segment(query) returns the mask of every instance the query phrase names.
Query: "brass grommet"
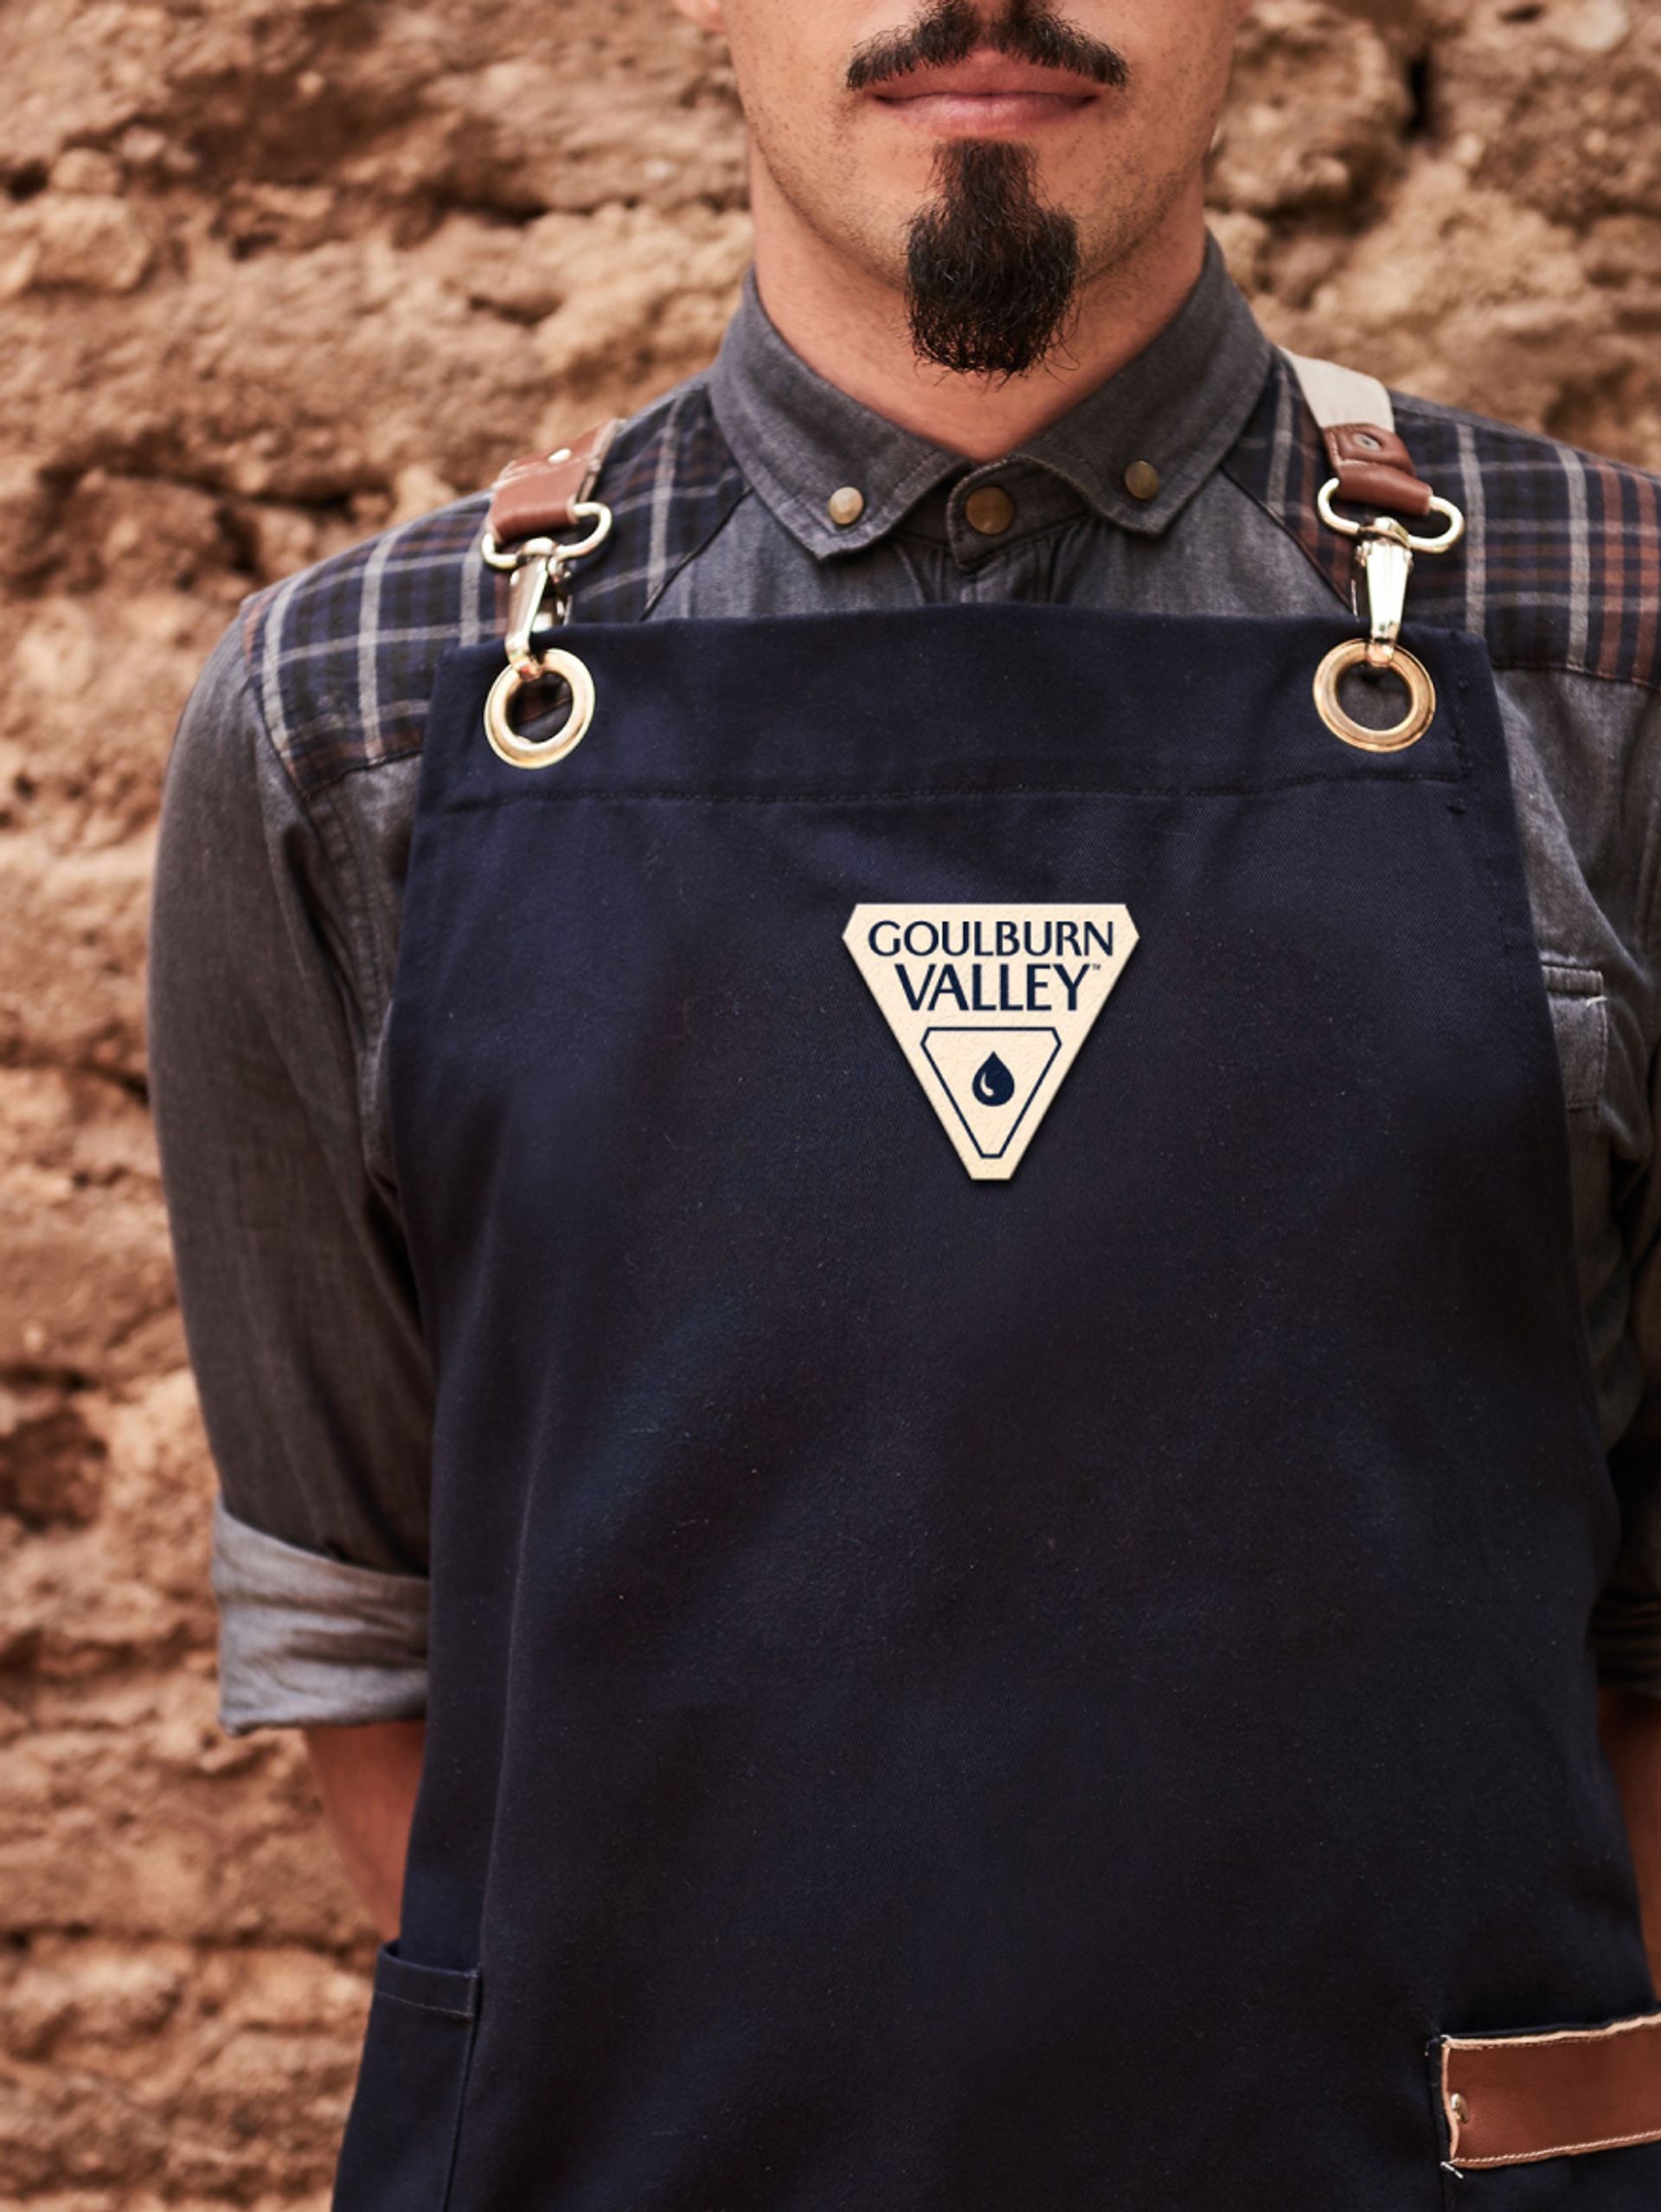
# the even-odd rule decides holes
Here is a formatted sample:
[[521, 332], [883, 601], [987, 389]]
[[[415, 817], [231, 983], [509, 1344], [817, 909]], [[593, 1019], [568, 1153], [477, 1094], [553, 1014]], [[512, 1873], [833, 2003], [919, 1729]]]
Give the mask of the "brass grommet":
[[863, 494], [855, 486], [840, 487], [831, 494], [827, 503], [827, 510], [832, 522], [839, 527], [849, 527], [859, 520], [864, 510], [865, 502]]
[[1423, 665], [1405, 649], [1396, 646], [1387, 665], [1401, 677], [1409, 692], [1408, 711], [1400, 723], [1377, 730], [1356, 721], [1338, 702], [1338, 681], [1351, 669], [1369, 662], [1369, 641], [1353, 638], [1334, 648], [1322, 659], [1314, 677], [1313, 694], [1315, 706], [1325, 727], [1345, 743], [1361, 750], [1387, 753], [1407, 748], [1423, 736], [1433, 720], [1437, 703], [1433, 683]]
[[484, 728], [492, 750], [507, 764], [520, 769], [535, 769], [551, 766], [568, 756], [585, 735], [593, 715], [596, 695], [593, 676], [584, 663], [569, 652], [555, 648], [545, 651], [535, 666], [533, 677], [561, 676], [572, 690], [572, 707], [564, 727], [552, 737], [540, 742], [525, 739], [513, 729], [509, 720], [509, 706], [527, 681], [514, 666], [505, 667], [492, 686], [484, 709]]
[[1125, 470], [1123, 480], [1127, 490], [1138, 501], [1149, 501], [1156, 497], [1161, 490], [1162, 479], [1157, 468], [1145, 460], [1136, 460]]

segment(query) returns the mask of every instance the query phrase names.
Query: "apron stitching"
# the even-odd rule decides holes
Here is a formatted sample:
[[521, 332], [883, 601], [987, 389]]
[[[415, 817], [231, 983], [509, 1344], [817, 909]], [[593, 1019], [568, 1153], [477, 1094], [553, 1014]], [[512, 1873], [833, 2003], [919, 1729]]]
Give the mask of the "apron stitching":
[[1289, 791], [1351, 785], [1391, 787], [1418, 785], [1456, 787], [1468, 777], [1421, 773], [1408, 774], [1311, 775], [1257, 786], [1143, 787], [1107, 785], [926, 786], [884, 790], [747, 792], [702, 792], [645, 785], [532, 787], [445, 799], [440, 805], [444, 813], [488, 812], [524, 802], [566, 804], [580, 801], [677, 803], [696, 805], [874, 805], [928, 800], [1099, 798], [1173, 801], [1271, 798]]

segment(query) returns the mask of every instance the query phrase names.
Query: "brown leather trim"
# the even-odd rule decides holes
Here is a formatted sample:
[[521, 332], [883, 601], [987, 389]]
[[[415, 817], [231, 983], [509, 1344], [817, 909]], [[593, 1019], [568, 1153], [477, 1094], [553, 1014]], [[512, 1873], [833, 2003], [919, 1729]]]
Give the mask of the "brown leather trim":
[[1335, 467], [1351, 463], [1399, 471], [1409, 478], [1415, 478], [1414, 466], [1406, 445], [1396, 433], [1368, 423], [1332, 426], [1323, 433]]
[[1441, 2096], [1449, 2136], [1448, 2164], [1460, 2170], [1523, 2164], [1661, 2140], [1661, 2011], [1616, 2022], [1600, 2028], [1481, 2039], [1446, 2037], [1441, 2043]]
[[1432, 488], [1418, 478], [1408, 449], [1395, 433], [1371, 424], [1347, 424], [1324, 428], [1322, 434], [1333, 470], [1339, 480], [1339, 497], [1347, 501], [1421, 517], [1430, 511]]
[[572, 508], [589, 497], [612, 441], [621, 426], [621, 419], [612, 419], [587, 431], [555, 453], [537, 453], [509, 461], [495, 481], [487, 527], [498, 548], [532, 536], [561, 535], [572, 529], [575, 521]]

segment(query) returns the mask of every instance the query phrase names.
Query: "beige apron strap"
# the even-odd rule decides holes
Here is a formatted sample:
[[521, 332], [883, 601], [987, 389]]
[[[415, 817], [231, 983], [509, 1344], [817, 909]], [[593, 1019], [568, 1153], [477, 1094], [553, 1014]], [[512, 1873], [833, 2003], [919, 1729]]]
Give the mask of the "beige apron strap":
[[1369, 375], [1334, 363], [1299, 356], [1286, 349], [1285, 357], [1296, 375], [1306, 403], [1321, 430], [1363, 423], [1393, 433], [1395, 426], [1392, 403], [1386, 386]]
[[1337, 483], [1337, 497], [1422, 518], [1431, 511], [1432, 489], [1419, 478], [1408, 451], [1395, 432], [1394, 411], [1388, 390], [1377, 379], [1338, 365], [1286, 352], [1286, 358], [1297, 377], [1308, 407], [1320, 430]]

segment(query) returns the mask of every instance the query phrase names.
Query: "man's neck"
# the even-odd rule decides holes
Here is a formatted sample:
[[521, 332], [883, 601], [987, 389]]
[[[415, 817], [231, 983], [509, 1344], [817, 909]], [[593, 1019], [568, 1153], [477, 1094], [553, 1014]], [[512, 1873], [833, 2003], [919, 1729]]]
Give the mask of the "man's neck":
[[993, 460], [1019, 447], [1132, 361], [1174, 319], [1200, 277], [1206, 249], [1202, 202], [1199, 186], [1131, 256], [1085, 286], [1074, 324], [1055, 359], [1025, 375], [1006, 379], [961, 375], [919, 360], [913, 348], [904, 294], [825, 244], [782, 202], [758, 163], [754, 188], [757, 287], [770, 321], [789, 344], [819, 375], [889, 421], [976, 461]]

